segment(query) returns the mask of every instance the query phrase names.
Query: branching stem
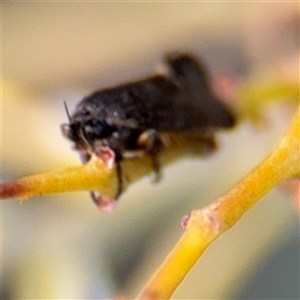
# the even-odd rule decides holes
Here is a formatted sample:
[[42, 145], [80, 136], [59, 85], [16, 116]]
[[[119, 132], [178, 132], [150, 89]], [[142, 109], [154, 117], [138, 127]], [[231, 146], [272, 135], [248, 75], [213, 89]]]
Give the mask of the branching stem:
[[186, 230], [177, 244], [157, 271], [143, 289], [137, 299], [169, 299], [172, 294], [200, 257], [206, 248], [219, 236], [234, 225], [258, 200], [272, 189], [281, 180], [299, 176], [300, 172], [300, 152], [299, 148], [300, 108], [293, 118], [287, 131], [283, 137], [270, 154], [251, 172], [235, 186], [220, 198], [202, 209], [192, 211], [186, 226]]

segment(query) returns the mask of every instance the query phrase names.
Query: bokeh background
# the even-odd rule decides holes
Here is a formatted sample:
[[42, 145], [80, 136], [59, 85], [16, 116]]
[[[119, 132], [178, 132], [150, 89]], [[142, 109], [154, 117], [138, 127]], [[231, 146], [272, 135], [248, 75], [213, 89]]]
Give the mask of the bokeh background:
[[[153, 73], [165, 53], [176, 50], [190, 51], [202, 58], [216, 79], [227, 77], [237, 84], [252, 79], [254, 84], [280, 73], [294, 80], [299, 77], [299, 4], [286, 2], [237, 3], [113, 2], [5, 2], [1, 2], [2, 30], [1, 179], [7, 181], [23, 176], [65, 166], [79, 164], [79, 159], [69, 143], [61, 135], [59, 125], [67, 121], [62, 100], [67, 102], [71, 111], [84, 96], [97, 89], [136, 79]], [[269, 152], [285, 130], [295, 107], [283, 101], [281, 105], [268, 105], [265, 110], [266, 125], [260, 128], [248, 121], [242, 121], [235, 130], [219, 134], [220, 151], [206, 160], [185, 160], [165, 169], [163, 182], [152, 186], [148, 177], [132, 186], [121, 199], [115, 211], [109, 214], [100, 213], [91, 202], [87, 191], [36, 198], [22, 204], [17, 201], [1, 202], [1, 299], [103, 299], [121, 295], [133, 298], [145, 282], [159, 265], [183, 232], [180, 222], [183, 215], [216, 199], [246, 174]], [[266, 196], [231, 230], [218, 239], [206, 252], [173, 296], [176, 299], [299, 299], [299, 227], [297, 209], [289, 197], [281, 191], [274, 190]]]

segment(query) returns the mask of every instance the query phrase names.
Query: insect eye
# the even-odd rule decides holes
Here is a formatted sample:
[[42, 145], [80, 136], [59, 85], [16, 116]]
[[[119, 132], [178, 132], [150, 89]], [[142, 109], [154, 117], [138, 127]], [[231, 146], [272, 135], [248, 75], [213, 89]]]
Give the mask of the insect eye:
[[91, 141], [93, 141], [97, 139], [103, 139], [109, 137], [115, 130], [115, 128], [103, 122], [102, 122], [95, 120], [91, 120], [87, 122], [86, 122], [84, 126], [84, 133], [87, 139]]

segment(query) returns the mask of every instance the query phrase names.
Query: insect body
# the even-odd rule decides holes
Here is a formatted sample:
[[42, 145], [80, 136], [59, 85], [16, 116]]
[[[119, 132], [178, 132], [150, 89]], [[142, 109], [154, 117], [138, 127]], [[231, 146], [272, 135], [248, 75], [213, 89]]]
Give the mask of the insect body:
[[[116, 192], [115, 200], [121, 195], [123, 188], [123, 181], [121, 163], [122, 159], [128, 155], [145, 154], [151, 158], [157, 180], [160, 176], [159, 153], [164, 147], [161, 135], [165, 133], [202, 135], [217, 128], [234, 126], [234, 118], [221, 102], [216, 99], [210, 90], [206, 72], [201, 64], [193, 56], [186, 54], [180, 54], [167, 57], [165, 62], [168, 70], [166, 75], [157, 75], [142, 80], [112, 88], [100, 90], [83, 99], [77, 106], [74, 114], [70, 116], [68, 112], [69, 124], [62, 124], [62, 133], [75, 143], [75, 149], [79, 151], [83, 163], [87, 163], [93, 154], [101, 158], [105, 152], [113, 155], [118, 178], [118, 188]], [[102, 198], [92, 191], [92, 198], [97, 204]]]

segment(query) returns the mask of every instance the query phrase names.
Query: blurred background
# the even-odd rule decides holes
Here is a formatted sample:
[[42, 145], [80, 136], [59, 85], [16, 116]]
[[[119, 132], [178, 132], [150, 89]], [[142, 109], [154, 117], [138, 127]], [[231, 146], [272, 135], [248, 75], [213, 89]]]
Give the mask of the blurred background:
[[[171, 51], [189, 51], [202, 58], [218, 85], [220, 78], [229, 78], [230, 87], [251, 80], [255, 84], [279, 74], [288, 80], [299, 80], [299, 3], [243, 3], [105, 2], [38, 2], [2, 2], [2, 37], [1, 176], [4, 181], [65, 166], [80, 164], [79, 159], [69, 143], [61, 135], [59, 125], [68, 120], [62, 103], [65, 99], [71, 112], [83, 97], [95, 90], [143, 77], [153, 73], [164, 55]], [[115, 211], [109, 214], [99, 212], [90, 200], [88, 191], [33, 198], [29, 202], [7, 201], [1, 203], [1, 270], [2, 282], [1, 299], [104, 299], [122, 295], [133, 298], [172, 248], [183, 232], [180, 222], [183, 215], [216, 199], [250, 171], [273, 147], [287, 127], [296, 106], [282, 100], [280, 105], [268, 105], [264, 112], [266, 124], [259, 128], [248, 121], [243, 121], [232, 131], [219, 133], [220, 150], [208, 159], [184, 160], [165, 169], [163, 182], [154, 186], [147, 177], [130, 187], [121, 198]], [[236, 226], [216, 241], [206, 252], [174, 294], [173, 299], [299, 299], [299, 224], [296, 206], [286, 194], [276, 189], [263, 198]], [[237, 104], [231, 98], [232, 107]]]

